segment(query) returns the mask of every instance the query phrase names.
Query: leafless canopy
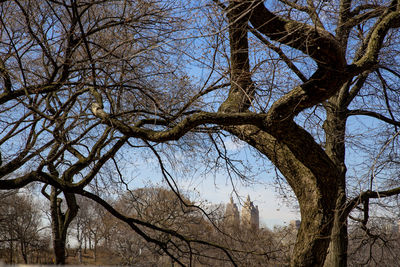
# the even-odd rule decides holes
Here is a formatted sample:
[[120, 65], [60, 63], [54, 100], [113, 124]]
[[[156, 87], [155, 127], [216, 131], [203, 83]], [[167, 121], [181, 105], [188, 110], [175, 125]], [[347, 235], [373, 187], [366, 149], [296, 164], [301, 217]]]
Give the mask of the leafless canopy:
[[[0, 2], [0, 71], [1, 81], [0, 104], [0, 189], [8, 190], [23, 187], [33, 182], [51, 185], [66, 193], [80, 194], [98, 202], [150, 242], [156, 243], [169, 255], [179, 262], [169, 240], [157, 240], [147, 235], [141, 226], [170, 235], [184, 243], [189, 254], [194, 243], [204, 245], [203, 240], [192, 240], [171, 229], [164, 228], [121, 214], [89, 187], [99, 184], [99, 178], [106, 167], [119, 171], [118, 163], [122, 152], [148, 148], [160, 164], [163, 175], [174, 186], [163, 163], [160, 144], [192, 146], [194, 152], [199, 140], [212, 138], [204, 144], [214, 147], [214, 135], [223, 132], [239, 138], [270, 160], [284, 177], [296, 196], [300, 207], [302, 222], [291, 260], [291, 266], [345, 266], [346, 260], [348, 215], [357, 207], [364, 206], [364, 216], [368, 218], [368, 202], [372, 199], [395, 196], [400, 193], [400, 188], [393, 174], [397, 167], [399, 114], [398, 86], [400, 77], [399, 52], [400, 1], [360, 1], [262, 0], [198, 1], [189, 2], [156, 0], [130, 1], [115, 0], [107, 1], [10, 1]], [[229, 249], [213, 244], [226, 258], [236, 264]], [[359, 118], [365, 127], [360, 130], [352, 118]], [[366, 166], [360, 173], [354, 170], [359, 164]], [[361, 161], [351, 150], [366, 158]], [[220, 156], [224, 153], [215, 148], [215, 155]]]

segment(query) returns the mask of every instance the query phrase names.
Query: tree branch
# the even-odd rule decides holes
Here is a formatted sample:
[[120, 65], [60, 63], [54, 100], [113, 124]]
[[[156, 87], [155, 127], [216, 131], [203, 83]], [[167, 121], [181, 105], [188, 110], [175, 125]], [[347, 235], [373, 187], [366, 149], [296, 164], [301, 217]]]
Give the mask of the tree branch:
[[365, 203], [368, 199], [372, 199], [389, 197], [394, 196], [400, 194], [400, 187], [397, 187], [390, 190], [382, 191], [374, 191], [368, 190], [361, 193], [356, 197], [352, 199], [347, 203], [345, 211], [348, 214], [357, 206], [361, 203]]
[[229, 27], [230, 61], [230, 76], [231, 86], [228, 97], [226, 99], [220, 106], [219, 111], [226, 112], [242, 112], [248, 110], [254, 97], [255, 88], [251, 78], [248, 47], [248, 27], [247, 29], [249, 13], [247, 3], [240, 1], [230, 0], [227, 12]]
[[186, 118], [169, 129], [163, 131], [159, 131], [127, 125], [123, 122], [109, 116], [106, 112], [97, 110], [94, 115], [101, 114], [97, 117], [102, 118], [104, 123], [119, 130], [123, 134], [130, 137], [139, 138], [150, 141], [157, 142], [163, 142], [171, 140], [177, 140], [196, 127], [203, 124], [214, 124], [230, 126], [231, 125], [242, 125], [246, 124], [259, 125], [259, 126], [263, 125], [267, 115], [263, 114], [245, 113], [230, 113], [218, 112], [214, 113], [210, 112], [200, 112]]
[[395, 126], [400, 126], [400, 122], [382, 115], [378, 113], [371, 111], [359, 109], [355, 109], [357, 110], [349, 110], [347, 113], [348, 116], [361, 115], [372, 117], [380, 120]]
[[249, 27], [252, 34], [254, 34], [260, 41], [266, 45], [272, 50], [277, 53], [280, 57], [293, 72], [299, 77], [302, 82], [306, 82], [308, 80], [304, 75], [296, 66], [286, 55], [282, 50], [282, 49], [272, 44], [257, 31], [252, 27]]
[[395, 9], [394, 11], [391, 11], [392, 7], [388, 7], [390, 8], [383, 14], [381, 18], [374, 27], [369, 39], [365, 50], [362, 57], [353, 64], [357, 68], [362, 71], [368, 69], [377, 64], [378, 60], [378, 56], [383, 44], [383, 42], [388, 32], [391, 28], [395, 28], [400, 27], [400, 10]]
[[340, 44], [333, 35], [321, 28], [309, 25], [277, 16], [268, 10], [264, 5], [264, 1], [257, 0], [248, 5], [248, 9], [250, 14], [249, 20], [256, 30], [267, 36], [271, 39], [301, 51], [315, 60], [318, 65], [323, 65], [332, 68], [337, 68], [338, 70], [342, 70], [346, 64], [343, 49]]

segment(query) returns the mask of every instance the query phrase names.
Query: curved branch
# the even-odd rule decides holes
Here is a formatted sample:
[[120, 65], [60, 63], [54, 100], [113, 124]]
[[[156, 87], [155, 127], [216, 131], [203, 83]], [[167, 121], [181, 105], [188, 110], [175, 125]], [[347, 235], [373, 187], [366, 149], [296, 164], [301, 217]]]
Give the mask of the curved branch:
[[367, 10], [370, 9], [375, 9], [379, 7], [379, 5], [371, 4], [363, 4], [365, 5], [361, 5], [356, 7], [349, 13], [351, 17], [359, 15], [361, 11]]
[[1, 180], [0, 181], [0, 189], [3, 190], [18, 189], [23, 187], [33, 182], [38, 181], [44, 182], [46, 184], [53, 184], [55, 183], [47, 182], [47, 179], [42, 179], [42, 177], [37, 173], [39, 172], [31, 172], [29, 173], [24, 175], [13, 179]]
[[[389, 114], [392, 120], [395, 121], [394, 115], [392, 111], [388, 94], [388, 89], [391, 89], [382, 75], [379, 70], [378, 68], [376, 71], [376, 72], [381, 83], [383, 91], [386, 107]], [[397, 127], [395, 124], [395, 130], [397, 133]]]
[[298, 4], [297, 1], [295, 2], [287, 0], [278, 0], [281, 2], [297, 10], [308, 13], [310, 12], [310, 9], [308, 7]]
[[333, 35], [321, 28], [309, 25], [295, 21], [283, 18], [272, 13], [266, 8], [263, 1], [258, 0], [249, 5], [248, 7], [250, 15], [249, 20], [256, 30], [276, 41], [301, 51], [309, 56], [316, 61], [318, 65], [322, 65], [334, 68], [343, 69], [346, 64], [343, 48]]
[[362, 57], [353, 64], [360, 70], [364, 70], [369, 68], [377, 64], [378, 60], [378, 56], [383, 44], [383, 42], [386, 36], [388, 31], [392, 28], [396, 28], [400, 27], [400, 10], [396, 10], [392, 11], [389, 9], [377, 23], [374, 27], [373, 31], [372, 31], [366, 48]]
[[350, 29], [359, 24], [369, 19], [377, 17], [383, 14], [385, 8], [381, 7], [362, 14], [354, 14], [353, 16], [351, 12], [348, 20], [342, 25], [339, 26], [344, 27]]
[[119, 130], [123, 134], [130, 137], [139, 138], [150, 141], [157, 142], [163, 142], [171, 140], [177, 140], [190, 131], [203, 124], [215, 124], [227, 126], [232, 125], [243, 125], [248, 124], [261, 126], [264, 125], [264, 121], [268, 116], [264, 114], [248, 113], [240, 113], [208, 112], [200, 112], [184, 119], [171, 128], [163, 131], [159, 131], [127, 125], [121, 121], [111, 117], [104, 111], [99, 109], [99, 107], [95, 105], [94, 115], [102, 119], [104, 123]]
[[58, 90], [62, 85], [62, 81], [58, 82], [52, 83], [46, 83], [39, 85], [25, 87], [17, 90], [11, 91], [7, 91], [4, 93], [0, 94], [0, 105], [4, 104], [9, 101], [12, 100], [16, 99], [27, 94], [31, 95], [38, 94], [42, 94], [54, 92]]
[[345, 100], [344, 98], [342, 104], [347, 107], [351, 102], [357, 95], [362, 88], [368, 77], [370, 73], [370, 71], [366, 71], [364, 72], [363, 72], [358, 76], [356, 81], [348, 93], [348, 95]]
[[153, 238], [148, 235], [137, 226], [138, 225], [144, 226], [144, 227], [173, 236], [183, 241], [189, 245], [189, 247], [191, 243], [196, 243], [213, 247], [220, 250], [225, 253], [233, 265], [238, 266], [234, 260], [228, 250], [229, 249], [219, 245], [205, 241], [201, 240], [193, 239], [185, 236], [173, 230], [161, 228], [150, 223], [146, 222], [130, 217], [126, 216], [119, 212], [115, 209], [108, 203], [98, 196], [87, 191], [83, 190], [77, 193], [90, 199], [101, 205], [103, 207], [115, 217], [120, 220], [126, 223], [137, 233], [141, 236], [148, 242], [155, 244], [158, 246], [168, 255], [183, 266], [185, 266], [168, 250], [167, 246], [168, 240], [167, 242], [163, 242]]
[[123, 137], [117, 141], [115, 145], [100, 158], [91, 169], [91, 170], [77, 185], [81, 188], [83, 188], [90, 183], [99, 171], [104, 164], [110, 159], [114, 157], [115, 155], [124, 144], [128, 141], [128, 137]]
[[354, 110], [348, 110], [347, 115], [347, 116], [362, 115], [372, 117], [395, 126], [400, 126], [400, 122], [387, 117], [375, 112], [366, 110], [358, 109]]
[[400, 72], [394, 70], [386, 66], [384, 66], [380, 65], [379, 68], [383, 68], [382, 69], [387, 71], [399, 78], [400, 78]]

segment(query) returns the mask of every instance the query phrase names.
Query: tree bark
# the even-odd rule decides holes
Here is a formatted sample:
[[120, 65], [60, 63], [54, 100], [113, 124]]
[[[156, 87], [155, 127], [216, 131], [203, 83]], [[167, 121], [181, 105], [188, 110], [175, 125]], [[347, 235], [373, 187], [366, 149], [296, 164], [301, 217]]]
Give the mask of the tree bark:
[[[293, 121], [293, 117], [301, 110], [326, 94], [340, 88], [341, 83], [337, 81], [338, 75], [334, 75], [322, 65], [332, 62], [343, 67], [342, 53], [332, 45], [337, 54], [328, 51], [317, 56], [322, 67], [311, 77], [309, 82], [295, 89], [288, 95], [276, 102], [270, 110], [262, 128], [251, 126], [240, 126], [226, 128], [230, 132], [257, 149], [269, 158], [285, 177], [296, 195], [298, 200], [302, 219], [291, 261], [291, 266], [322, 266], [325, 260], [334, 219], [334, 212], [337, 199], [337, 182], [339, 173], [335, 165], [322, 148], [317, 144], [312, 136]], [[251, 12], [252, 7], [243, 1], [236, 1], [232, 0], [229, 5], [228, 12], [231, 58], [231, 88], [227, 99], [220, 107], [221, 112], [242, 112], [247, 111], [253, 97], [253, 85], [249, 71], [247, 28], [249, 16], [251, 16], [253, 25], [267, 34], [272, 26], [286, 28], [281, 25], [290, 23], [279, 19], [271, 14], [261, 5], [256, 6], [259, 10], [258, 14], [265, 14], [263, 18], [257, 17]], [[268, 23], [273, 21], [274, 25], [265, 26], [262, 22], [268, 14], [272, 18]], [[319, 84], [323, 80], [331, 80], [330, 87], [327, 91], [325, 85]], [[287, 43], [301, 49], [302, 45], [287, 39]], [[315, 40], [324, 40], [334, 43], [330, 36]], [[311, 42], [307, 48], [317, 45]]]
[[232, 0], [229, 3], [227, 14], [229, 25], [230, 62], [231, 66], [230, 68], [231, 86], [228, 97], [220, 106], [219, 111], [226, 112], [241, 112], [247, 110], [250, 106], [254, 93], [254, 86], [251, 78], [248, 49], [248, 20], [249, 14], [247, 8], [247, 4], [243, 4], [242, 1]]
[[[291, 266], [322, 266], [325, 260], [329, 243], [329, 239], [334, 219], [334, 210], [337, 199], [336, 195], [337, 189], [334, 183], [330, 186], [320, 182], [321, 178], [317, 176], [320, 172], [325, 174], [324, 178], [333, 181], [337, 180], [337, 173], [336, 169], [326, 158], [318, 156], [314, 159], [310, 158], [308, 159], [313, 166], [307, 166], [299, 161], [298, 156], [283, 142], [254, 126], [238, 126], [227, 129], [234, 135], [253, 146], [270, 159], [285, 177], [297, 196], [299, 203], [302, 219], [297, 239], [291, 261]], [[310, 146], [304, 144], [303, 157], [307, 155], [317, 155], [318, 151], [310, 151]], [[297, 134], [298, 142], [305, 142], [305, 140], [301, 141], [301, 135]], [[312, 168], [320, 168], [319, 171], [311, 171]], [[282, 136], [286, 141], [291, 139], [288, 137]]]
[[65, 243], [62, 238], [60, 231], [61, 226], [59, 210], [60, 208], [60, 204], [61, 204], [58, 198], [57, 199], [57, 194], [56, 190], [53, 186], [51, 189], [50, 199], [51, 217], [52, 236], [53, 240], [53, 247], [55, 259], [55, 264], [60, 264], [64, 265], [65, 263]]
[[338, 196], [336, 204], [335, 212], [330, 244], [328, 250], [328, 254], [323, 267], [336, 267], [347, 266], [347, 249], [348, 245], [347, 224], [347, 213], [345, 212], [346, 198], [346, 177], [345, 154], [345, 133], [347, 116], [346, 114], [347, 110], [341, 102], [346, 102], [343, 98], [343, 92], [347, 91], [346, 84], [338, 94], [330, 98], [326, 105], [327, 117], [323, 126], [326, 138], [326, 145], [325, 149], [328, 155], [336, 165], [340, 172], [338, 183]]
[[26, 244], [24, 240], [22, 239], [20, 240], [21, 252], [22, 256], [25, 264], [28, 264], [28, 258]]
[[326, 259], [324, 263], [324, 267], [338, 267], [347, 266], [347, 253], [348, 243], [347, 220], [347, 213], [344, 212], [344, 208], [346, 201], [346, 195], [344, 190], [340, 189], [338, 194], [338, 198], [335, 212], [334, 217], [334, 221], [331, 234], [331, 240], [328, 249], [328, 254]]
[[52, 187], [51, 188], [50, 200], [51, 216], [51, 221], [52, 219], [51, 225], [52, 229], [53, 247], [55, 259], [55, 264], [59, 264], [64, 265], [65, 263], [65, 240], [63, 237], [63, 226], [62, 228], [63, 220], [63, 215], [61, 212], [61, 200], [57, 198], [58, 194], [56, 188]]
[[67, 202], [67, 211], [63, 214], [61, 207], [61, 199], [57, 197], [60, 192], [56, 188], [52, 186], [51, 189], [50, 199], [51, 215], [52, 222], [51, 222], [53, 242], [53, 246], [55, 259], [55, 264], [59, 264], [63, 265], [65, 264], [66, 256], [65, 257], [66, 241], [67, 231], [70, 224], [77, 214], [78, 208], [75, 197], [73, 194], [66, 193], [65, 195]]

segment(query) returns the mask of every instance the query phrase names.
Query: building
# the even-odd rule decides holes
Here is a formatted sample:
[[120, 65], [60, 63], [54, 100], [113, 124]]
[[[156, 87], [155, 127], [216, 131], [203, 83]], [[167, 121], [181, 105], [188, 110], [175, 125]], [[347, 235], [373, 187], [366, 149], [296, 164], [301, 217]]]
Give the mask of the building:
[[226, 206], [225, 215], [225, 225], [229, 227], [239, 228], [240, 222], [240, 218], [239, 211], [237, 206], [233, 201], [232, 195], [230, 198], [230, 204], [229, 202]]
[[253, 202], [251, 201], [248, 195], [247, 198], [242, 208], [241, 215], [239, 212], [237, 205], [233, 201], [232, 195], [230, 201], [226, 206], [225, 214], [224, 219], [225, 217], [225, 226], [232, 227], [237, 229], [240, 227], [244, 227], [250, 229], [259, 229], [259, 213], [258, 206], [254, 206]]
[[250, 199], [249, 195], [248, 195], [242, 209], [241, 220], [241, 225], [244, 227], [249, 227], [253, 229], [259, 229], [259, 213], [258, 206], [254, 206], [253, 202]]

